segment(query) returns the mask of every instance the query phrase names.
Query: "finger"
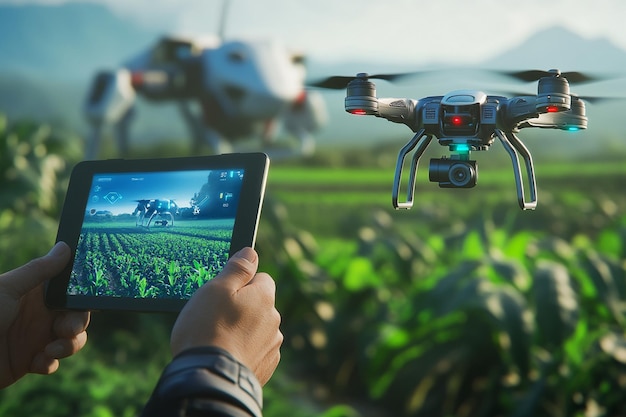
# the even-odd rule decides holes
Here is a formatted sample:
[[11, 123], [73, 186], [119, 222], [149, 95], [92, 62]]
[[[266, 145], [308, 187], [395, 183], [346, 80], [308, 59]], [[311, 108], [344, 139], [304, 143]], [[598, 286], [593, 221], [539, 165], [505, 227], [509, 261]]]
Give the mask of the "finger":
[[258, 257], [255, 251], [250, 246], [242, 249], [231, 257], [224, 268], [211, 282], [220, 283], [230, 288], [233, 293], [237, 291], [249, 283], [255, 275], [258, 264]]
[[89, 325], [90, 319], [90, 312], [68, 312], [60, 314], [55, 320], [54, 325], [54, 334], [60, 338], [71, 338], [85, 331]]
[[59, 360], [55, 358], [50, 358], [44, 353], [40, 351], [34, 358], [31, 364], [30, 373], [40, 374], [44, 375], [48, 375], [54, 373], [59, 367]]
[[70, 260], [70, 248], [65, 242], [58, 242], [50, 251], [47, 255], [34, 259], [22, 266], [6, 273], [0, 276], [0, 283], [10, 295], [17, 299], [21, 297], [45, 281], [60, 273]]
[[258, 286], [264, 288], [273, 293], [277, 292], [276, 291], [276, 285], [274, 280], [269, 274], [262, 272], [257, 272], [254, 276], [248, 283], [247, 285], [253, 285]]
[[262, 273], [256, 273], [246, 286], [242, 290], [246, 292], [250, 291], [254, 291], [253, 293], [255, 297], [260, 296], [264, 301], [273, 305], [275, 301], [276, 287], [275, 281], [273, 279], [269, 274], [261, 272]]
[[47, 357], [55, 359], [60, 359], [68, 357], [80, 351], [85, 345], [87, 341], [87, 332], [83, 332], [70, 339], [59, 339], [50, 343], [45, 347], [44, 352]]

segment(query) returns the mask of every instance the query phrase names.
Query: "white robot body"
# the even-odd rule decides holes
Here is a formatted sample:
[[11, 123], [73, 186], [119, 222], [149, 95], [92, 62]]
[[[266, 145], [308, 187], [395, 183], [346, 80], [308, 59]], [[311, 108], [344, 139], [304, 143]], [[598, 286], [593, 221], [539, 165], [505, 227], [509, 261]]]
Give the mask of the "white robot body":
[[291, 55], [281, 44], [271, 41], [232, 41], [222, 44], [219, 48], [206, 50], [202, 57], [204, 72], [205, 88], [209, 95], [216, 97], [229, 117], [243, 116], [249, 119], [262, 119], [274, 117], [286, 109], [302, 93], [304, 80], [301, 65], [293, 60]]
[[122, 69], [113, 72], [101, 73], [95, 80], [92, 90], [101, 92], [89, 96], [86, 116], [93, 126], [92, 142], [88, 148], [87, 159], [96, 158], [104, 122], [114, 124], [121, 151], [127, 151], [128, 129], [132, 120], [133, 106], [136, 93], [150, 101], [173, 101], [178, 103], [182, 116], [192, 132], [195, 152], [199, 151], [200, 143], [208, 144], [214, 154], [232, 151], [231, 142], [244, 137], [260, 136], [266, 145], [271, 140], [279, 122], [284, 124], [286, 131], [300, 140], [300, 148], [292, 154], [310, 153], [314, 147], [311, 134], [323, 124], [326, 118], [325, 108], [319, 97], [305, 90], [305, 69], [302, 56], [291, 52], [281, 43], [271, 40], [243, 40], [221, 41], [215, 37], [195, 37], [169, 36], [161, 39], [151, 48], [126, 61]]

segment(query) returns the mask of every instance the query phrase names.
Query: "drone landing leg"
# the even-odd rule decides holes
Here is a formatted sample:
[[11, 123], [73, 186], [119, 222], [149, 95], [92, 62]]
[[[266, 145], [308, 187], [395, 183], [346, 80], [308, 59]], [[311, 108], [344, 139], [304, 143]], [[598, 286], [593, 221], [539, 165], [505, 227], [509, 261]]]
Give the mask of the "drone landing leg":
[[[533, 164], [531, 154], [521, 141], [516, 137], [514, 133], [505, 133], [499, 129], [495, 129], [495, 133], [509, 154], [512, 161], [518, 196], [518, 200], [520, 207], [524, 210], [534, 210], [537, 205], [536, 183]], [[528, 177], [529, 193], [530, 200], [526, 202], [521, 170], [518, 157], [518, 151], [525, 163], [526, 171]]]
[[[408, 209], [413, 206], [413, 202], [417, 172], [419, 160], [433, 138], [430, 134], [425, 135], [425, 129], [421, 129], [411, 139], [399, 152], [396, 168], [392, 193], [392, 204], [395, 209]], [[412, 158], [410, 169], [406, 202], [399, 202], [398, 198], [404, 161], [407, 154], [413, 150], [417, 145], [417, 148]]]

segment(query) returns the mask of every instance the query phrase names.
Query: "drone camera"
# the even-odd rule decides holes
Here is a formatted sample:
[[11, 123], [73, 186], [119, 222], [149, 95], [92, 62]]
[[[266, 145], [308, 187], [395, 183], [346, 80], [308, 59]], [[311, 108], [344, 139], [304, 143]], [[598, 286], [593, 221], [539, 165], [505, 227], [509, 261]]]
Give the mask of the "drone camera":
[[434, 158], [430, 160], [429, 171], [429, 180], [432, 182], [437, 182], [441, 188], [471, 188], [475, 186], [477, 182], [477, 166], [476, 161], [444, 157], [439, 159]]
[[376, 91], [375, 84], [371, 82], [367, 79], [367, 74], [358, 74], [356, 78], [348, 83], [345, 101], [345, 110], [350, 113], [356, 115], [374, 115], [378, 114], [378, 101], [376, 95]]

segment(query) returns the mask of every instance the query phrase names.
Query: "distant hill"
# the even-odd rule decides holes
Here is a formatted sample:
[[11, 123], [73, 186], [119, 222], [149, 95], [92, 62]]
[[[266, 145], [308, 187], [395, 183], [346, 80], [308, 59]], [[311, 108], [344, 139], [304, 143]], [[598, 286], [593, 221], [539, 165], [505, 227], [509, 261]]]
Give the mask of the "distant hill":
[[[116, 15], [103, 5], [85, 2], [56, 5], [0, 5], [0, 92], [0, 112], [7, 114], [10, 118], [27, 118], [60, 124], [85, 134], [86, 126], [82, 118], [81, 107], [92, 77], [98, 70], [117, 67], [123, 61], [154, 43], [162, 33], [156, 30], [138, 26], [134, 21]], [[161, 135], [169, 137], [185, 134], [182, 124], [173, 110], [164, 110], [162, 105], [158, 109], [146, 108], [140, 103], [139, 107], [147, 120], [140, 120], [133, 133], [146, 139]], [[161, 122], [151, 123], [152, 118]]]
[[44, 77], [38, 77], [21, 73], [0, 74], [0, 112], [8, 116], [10, 120], [26, 118], [40, 122], [51, 123], [65, 127], [79, 132], [82, 123], [79, 110], [83, 97], [83, 86], [75, 82], [54, 80], [48, 80]]
[[514, 46], [505, 52], [492, 57], [483, 62], [483, 66], [495, 68], [530, 69], [543, 69], [558, 68], [564, 71], [612, 71], [616, 70], [623, 71], [626, 66], [626, 51], [620, 48], [607, 39], [601, 38], [585, 38], [563, 27], [552, 27], [537, 32], [519, 44]]
[[[581, 71], [601, 77], [605, 76], [609, 79], [596, 82], [570, 85], [571, 91], [583, 97], [587, 96], [626, 97], [626, 51], [605, 38], [586, 38], [561, 27], [552, 27], [535, 33], [523, 42], [502, 53], [485, 61], [482, 68], [514, 69], [518, 70], [531, 69], [544, 69], [557, 68], [563, 71]], [[615, 121], [623, 119], [623, 113], [626, 108], [626, 100], [608, 101], [586, 105], [586, 112], [589, 119], [588, 129], [572, 136], [573, 142], [566, 136], [566, 143], [559, 140], [540, 141], [545, 137], [556, 137], [554, 133], [541, 130], [524, 133], [527, 138], [537, 138], [538, 146], [544, 153], [593, 152], [601, 148], [615, 148], [626, 149], [626, 136], [624, 126]], [[520, 85], [523, 91], [536, 92], [535, 83], [511, 83], [512, 86]], [[513, 90], [519, 91], [520, 87]]]
[[68, 3], [63, 5], [47, 6], [34, 4], [22, 5], [0, 5], [0, 73], [12, 73], [40, 77], [44, 80], [79, 80], [83, 82], [98, 68], [114, 66], [128, 56], [147, 46], [154, 41], [157, 34], [154, 30], [138, 27], [134, 22], [117, 16], [104, 6], [93, 3]]
[[[81, 114], [81, 106], [92, 76], [98, 69], [113, 68], [153, 43], [163, 34], [154, 29], [139, 26], [132, 20], [116, 15], [104, 6], [87, 2], [56, 5], [0, 5], [0, 110], [13, 118], [27, 117], [37, 120], [55, 121], [86, 135], [86, 127]], [[449, 68], [426, 62], [416, 66], [411, 61], [389, 65], [376, 61], [357, 63], [325, 62], [319, 57], [307, 57], [312, 80], [331, 75], [351, 75], [360, 72], [390, 72], [441, 68], [442, 72], [396, 84], [379, 81], [377, 88], [379, 97], [402, 97], [419, 98], [461, 88], [483, 89], [488, 92], [498, 89], [527, 90], [529, 94], [537, 87], [488, 74], [485, 69], [558, 69], [616, 73], [626, 68], [626, 52], [605, 39], [588, 39], [560, 26], [540, 31], [503, 53], [495, 55], [476, 66], [464, 68]], [[339, 143], [352, 146], [408, 140], [412, 134], [405, 126], [371, 118], [360, 118], [349, 115], [343, 110], [344, 91], [325, 91], [330, 123], [318, 136], [320, 145]], [[140, 103], [136, 122], [131, 131], [132, 139], [146, 143], [187, 137], [187, 131], [173, 105], [154, 106]], [[577, 137], [592, 137], [595, 142], [604, 135], [623, 136], [625, 130], [611, 121], [621, 119], [622, 102], [589, 106], [590, 130]], [[625, 80], [614, 80], [601, 83], [578, 86], [572, 90], [583, 95], [613, 95], [626, 90]], [[573, 142], [572, 147], [593, 146], [594, 141], [584, 140]], [[542, 137], [553, 132], [540, 131], [523, 133]]]

